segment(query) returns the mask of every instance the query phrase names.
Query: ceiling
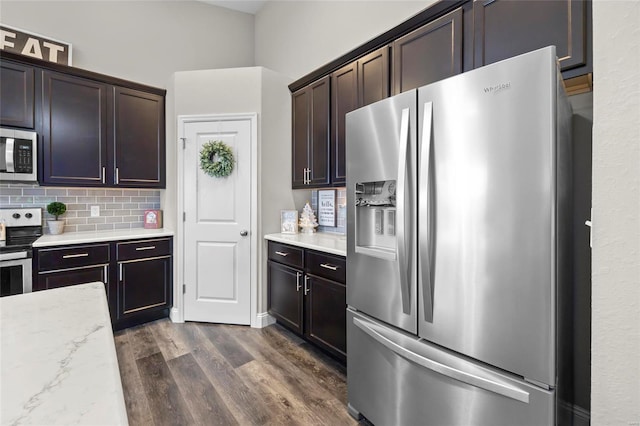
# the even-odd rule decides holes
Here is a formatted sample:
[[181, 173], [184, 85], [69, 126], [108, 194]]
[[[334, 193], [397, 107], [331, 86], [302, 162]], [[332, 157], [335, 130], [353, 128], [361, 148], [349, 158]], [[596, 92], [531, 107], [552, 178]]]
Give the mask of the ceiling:
[[228, 0], [224, 1], [212, 0], [198, 0], [206, 3], [222, 7], [239, 11], [255, 15], [261, 8], [265, 4], [267, 0]]

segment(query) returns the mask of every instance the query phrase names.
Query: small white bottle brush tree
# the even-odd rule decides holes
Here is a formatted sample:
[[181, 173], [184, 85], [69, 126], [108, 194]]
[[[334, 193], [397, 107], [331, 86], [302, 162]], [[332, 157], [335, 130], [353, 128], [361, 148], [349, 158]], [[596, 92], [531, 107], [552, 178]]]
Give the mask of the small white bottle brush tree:
[[307, 234], [311, 234], [315, 232], [315, 228], [319, 225], [318, 224], [316, 217], [313, 210], [307, 201], [304, 207], [301, 216], [299, 220], [299, 225], [302, 229], [301, 233]]

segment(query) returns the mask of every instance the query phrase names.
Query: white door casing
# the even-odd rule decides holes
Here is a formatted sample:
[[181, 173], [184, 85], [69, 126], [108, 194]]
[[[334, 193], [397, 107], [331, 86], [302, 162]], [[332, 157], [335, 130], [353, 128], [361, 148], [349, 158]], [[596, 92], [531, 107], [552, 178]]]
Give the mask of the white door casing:
[[[180, 117], [178, 127], [184, 150], [179, 145], [179, 206], [185, 214], [179, 237], [179, 280], [185, 284], [185, 294], [179, 291], [173, 305], [182, 306], [181, 313], [175, 320], [181, 320], [254, 325], [256, 293], [256, 243], [255, 232], [257, 220], [255, 205], [257, 127], [255, 114]], [[225, 178], [210, 177], [200, 169], [200, 152], [205, 142], [221, 140], [232, 149], [236, 161], [232, 174]]]

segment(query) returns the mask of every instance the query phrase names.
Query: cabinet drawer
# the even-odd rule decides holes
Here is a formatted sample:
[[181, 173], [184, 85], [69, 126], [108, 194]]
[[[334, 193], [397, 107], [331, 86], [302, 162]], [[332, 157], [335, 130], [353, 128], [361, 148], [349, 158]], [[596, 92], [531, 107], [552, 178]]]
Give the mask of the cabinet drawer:
[[283, 244], [273, 242], [269, 242], [269, 253], [268, 258], [271, 260], [294, 267], [301, 268], [303, 267], [304, 257], [303, 255], [304, 251], [303, 249]]
[[39, 270], [42, 271], [64, 269], [109, 263], [109, 243], [104, 244], [82, 245], [39, 249], [38, 254]]
[[164, 256], [171, 254], [171, 238], [164, 238], [162, 239], [137, 240], [126, 242], [119, 242], [116, 246], [116, 260], [120, 261], [125, 260], [133, 260], [137, 259]]
[[344, 257], [311, 251], [307, 251], [306, 268], [309, 273], [342, 283], [346, 283], [346, 260]]

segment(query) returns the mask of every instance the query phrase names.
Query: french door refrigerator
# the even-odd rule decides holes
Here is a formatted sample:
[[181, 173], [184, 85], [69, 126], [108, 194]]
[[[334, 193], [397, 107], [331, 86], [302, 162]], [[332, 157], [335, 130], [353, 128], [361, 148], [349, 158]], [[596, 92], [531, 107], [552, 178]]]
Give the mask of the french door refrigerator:
[[554, 425], [557, 385], [558, 290], [572, 273], [568, 255], [570, 194], [570, 108], [552, 46], [468, 72], [367, 106], [347, 114], [347, 294], [348, 388], [349, 412], [354, 416], [362, 415], [377, 425]]

